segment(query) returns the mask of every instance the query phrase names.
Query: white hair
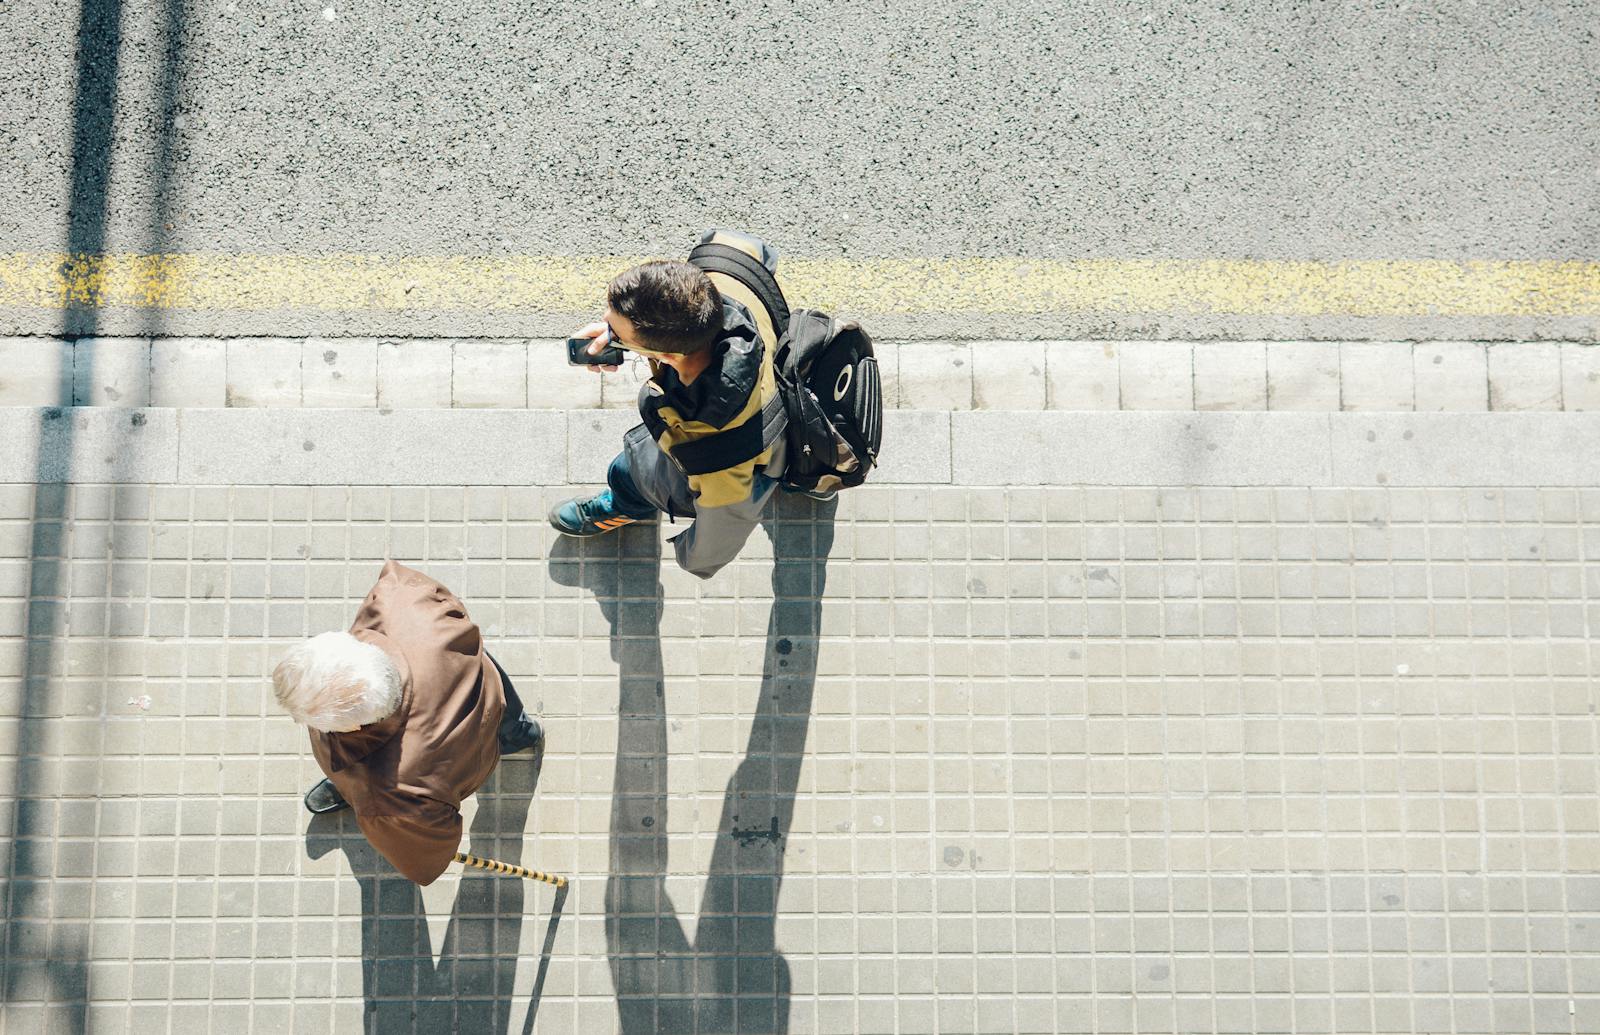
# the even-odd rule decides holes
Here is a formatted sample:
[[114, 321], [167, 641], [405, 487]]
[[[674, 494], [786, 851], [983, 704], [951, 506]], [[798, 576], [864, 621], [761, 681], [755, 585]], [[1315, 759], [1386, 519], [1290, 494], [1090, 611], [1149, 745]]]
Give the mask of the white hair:
[[346, 732], [390, 716], [399, 706], [402, 692], [402, 675], [392, 659], [381, 648], [361, 641], [346, 632], [326, 632], [292, 647], [272, 672], [273, 689], [278, 702], [296, 722], [324, 732]]

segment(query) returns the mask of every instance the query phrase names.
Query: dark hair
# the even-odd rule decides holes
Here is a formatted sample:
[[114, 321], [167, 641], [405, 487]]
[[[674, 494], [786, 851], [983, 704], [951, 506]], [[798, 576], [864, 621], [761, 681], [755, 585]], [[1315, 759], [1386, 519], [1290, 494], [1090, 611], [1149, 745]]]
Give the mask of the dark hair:
[[685, 261], [652, 261], [629, 269], [615, 277], [608, 286], [607, 301], [611, 310], [630, 320], [643, 340], [639, 344], [658, 351], [691, 354], [708, 347], [715, 341], [722, 324], [722, 298], [717, 288], [703, 271]]

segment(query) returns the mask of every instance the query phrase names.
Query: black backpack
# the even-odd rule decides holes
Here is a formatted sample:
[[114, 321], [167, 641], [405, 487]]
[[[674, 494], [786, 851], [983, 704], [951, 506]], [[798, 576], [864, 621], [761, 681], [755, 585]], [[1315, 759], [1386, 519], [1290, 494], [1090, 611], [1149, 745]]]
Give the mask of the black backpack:
[[779, 341], [773, 363], [779, 391], [771, 402], [742, 425], [680, 445], [670, 453], [685, 474], [698, 475], [734, 467], [759, 455], [784, 434], [788, 452], [783, 482], [803, 491], [824, 492], [861, 485], [878, 460], [883, 420], [881, 377], [869, 335], [855, 322], [836, 319], [815, 310], [790, 311], [775, 277], [761, 262], [739, 249], [719, 243], [702, 243], [691, 252], [688, 261], [705, 271], [729, 275], [755, 294], [770, 316]]

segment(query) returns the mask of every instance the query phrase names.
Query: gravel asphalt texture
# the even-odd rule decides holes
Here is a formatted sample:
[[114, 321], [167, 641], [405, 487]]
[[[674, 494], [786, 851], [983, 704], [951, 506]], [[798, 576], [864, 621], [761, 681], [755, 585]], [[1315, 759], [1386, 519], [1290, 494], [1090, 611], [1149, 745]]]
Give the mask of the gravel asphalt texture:
[[[121, 6], [110, 187], [104, 208], [106, 250], [426, 254], [629, 254], [677, 251], [703, 225], [733, 224], [769, 234], [792, 255], [1251, 258], [1600, 258], [1600, 12], [1593, 3], [1309, 4], [957, 3], [680, 2], [356, 5], [169, 2]], [[0, 250], [53, 252], [64, 245], [73, 138], [79, 5], [21, 0], [0, 15]], [[102, 16], [120, 5], [84, 0]]]

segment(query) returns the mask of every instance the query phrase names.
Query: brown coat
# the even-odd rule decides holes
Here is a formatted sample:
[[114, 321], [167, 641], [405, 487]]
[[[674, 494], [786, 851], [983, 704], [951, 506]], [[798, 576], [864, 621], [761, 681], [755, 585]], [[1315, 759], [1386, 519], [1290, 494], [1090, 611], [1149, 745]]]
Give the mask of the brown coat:
[[443, 872], [460, 845], [462, 829], [459, 805], [488, 779], [499, 759], [497, 733], [506, 704], [501, 679], [461, 601], [434, 579], [390, 560], [363, 603], [349, 632], [358, 639], [381, 647], [395, 661], [404, 678], [402, 704], [390, 717], [345, 733], [310, 732], [313, 752], [320, 767], [352, 806], [357, 822], [371, 843], [403, 876], [427, 886]]

